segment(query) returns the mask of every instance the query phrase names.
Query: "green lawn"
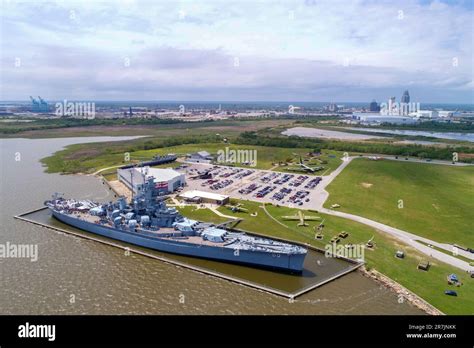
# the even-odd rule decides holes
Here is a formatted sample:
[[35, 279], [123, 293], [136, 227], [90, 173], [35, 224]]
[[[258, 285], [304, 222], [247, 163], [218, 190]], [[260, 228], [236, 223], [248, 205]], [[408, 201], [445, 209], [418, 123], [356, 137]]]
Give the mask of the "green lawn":
[[228, 221], [229, 219], [219, 216], [207, 208], [203, 209], [199, 208], [198, 210], [195, 206], [186, 206], [182, 207], [176, 207], [182, 215], [187, 217], [191, 219], [194, 219], [202, 221], [217, 223], [222, 223]]
[[[155, 155], [173, 153], [180, 155], [184, 155], [195, 152], [205, 150], [212, 154], [217, 154], [219, 150], [225, 151], [236, 150], [256, 150], [257, 162], [254, 168], [261, 169], [269, 169], [274, 167], [274, 163], [295, 159], [294, 153], [305, 155], [310, 149], [300, 148], [281, 148], [247, 145], [239, 145], [220, 143], [208, 143], [190, 144], [151, 149], [149, 150], [127, 151], [127, 148], [122, 145], [113, 143], [104, 143], [100, 144], [84, 144], [72, 145], [42, 160], [43, 163], [47, 165], [47, 172], [75, 172], [91, 173], [103, 168], [124, 164], [125, 152], [130, 153], [130, 160], [134, 162], [144, 161], [152, 159]], [[315, 174], [320, 175], [324, 173], [328, 174], [340, 165], [343, 152], [324, 150], [319, 160], [315, 159], [307, 164], [311, 166], [322, 166], [326, 168]], [[286, 171], [285, 167], [277, 169], [282, 171]], [[244, 166], [237, 162], [236, 166]], [[174, 166], [171, 164], [167, 164], [166, 167]]]
[[[318, 215], [324, 219], [324, 240], [320, 241], [315, 239], [314, 226], [320, 223], [316, 221], [310, 222], [308, 227], [297, 227], [297, 221], [284, 221], [281, 217], [287, 215], [293, 215], [298, 209], [266, 205], [268, 212], [287, 227], [282, 226], [266, 215], [259, 203], [251, 201], [239, 201], [245, 208], [249, 209], [249, 213], [238, 212], [234, 213], [224, 207], [218, 208], [221, 212], [227, 215], [239, 217], [245, 219], [236, 227], [241, 229], [267, 235], [308, 243], [317, 247], [324, 248], [331, 238], [344, 230], [350, 234], [346, 239], [342, 239], [341, 243], [365, 243], [374, 236], [375, 250], [365, 250], [366, 267], [373, 268], [386, 275], [420, 296], [447, 314], [474, 314], [474, 281], [468, 275], [455, 268], [428, 257], [414, 249], [401, 243], [387, 235], [363, 224], [341, 218], [313, 212], [305, 211], [305, 215]], [[207, 221], [222, 222], [222, 218], [209, 211], [210, 210], [194, 210], [190, 217]], [[446, 276], [452, 273], [456, 273], [464, 284], [459, 288], [447, 285]], [[418, 270], [417, 265], [422, 260], [429, 260], [432, 266], [428, 272]], [[455, 289], [458, 293], [458, 297], [452, 297], [444, 295], [444, 290]], [[405, 259], [399, 259], [395, 257], [396, 250], [404, 250], [406, 255]], [[254, 212], [258, 212], [257, 218], [249, 215]]]
[[[474, 210], [474, 167], [457, 167], [429, 164], [412, 163], [393, 161], [372, 161], [365, 159], [355, 159], [327, 188], [330, 195], [324, 206], [329, 207], [335, 203], [341, 204], [339, 210], [369, 218], [439, 242], [454, 243], [474, 248], [473, 214]], [[399, 200], [403, 201], [403, 206], [399, 209]]]

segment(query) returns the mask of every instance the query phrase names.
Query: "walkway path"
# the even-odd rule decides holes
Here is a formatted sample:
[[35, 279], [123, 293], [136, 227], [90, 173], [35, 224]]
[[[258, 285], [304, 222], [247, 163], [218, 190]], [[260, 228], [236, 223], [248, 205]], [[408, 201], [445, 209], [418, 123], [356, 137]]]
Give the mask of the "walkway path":
[[[349, 157], [332, 173], [321, 181], [319, 190], [317, 190], [317, 197], [312, 201], [316, 203], [315, 209], [323, 213], [348, 219], [359, 222], [377, 229], [394, 237], [409, 245], [423, 253], [448, 264], [466, 271], [474, 270], [474, 267], [470, 266], [469, 263], [440, 251], [436, 250], [418, 242], [417, 240], [443, 249], [451, 253], [453, 248], [449, 244], [439, 243], [429, 239], [375, 221], [356, 215], [329, 209], [322, 207], [329, 195], [326, 188], [335, 178], [355, 157]], [[473, 259], [473, 255], [462, 250], [458, 250], [458, 254]]]
[[120, 164], [122, 165], [119, 165], [103, 168], [91, 174], [92, 175], [97, 175], [102, 172], [110, 169], [118, 168], [123, 166], [125, 164]]
[[268, 217], [269, 217], [277, 223], [288, 229], [289, 229], [289, 227], [271, 215], [267, 210], [265, 205], [264, 203], [261, 207], [264, 211]]
[[208, 208], [217, 215], [222, 217], [227, 218], [234, 220], [237, 220], [240, 219], [234, 216], [224, 215], [226, 214], [224, 214], [219, 211], [214, 207], [209, 206]]

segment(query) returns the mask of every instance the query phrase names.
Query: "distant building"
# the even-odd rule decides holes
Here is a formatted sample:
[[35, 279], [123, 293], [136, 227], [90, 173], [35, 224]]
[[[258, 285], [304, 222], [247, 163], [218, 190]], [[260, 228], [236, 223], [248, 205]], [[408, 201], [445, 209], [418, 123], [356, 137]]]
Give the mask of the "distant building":
[[457, 113], [455, 111], [451, 111], [439, 110], [438, 113], [438, 117], [443, 118], [447, 118], [456, 116]]
[[49, 112], [49, 106], [47, 102], [39, 96], [38, 97], [38, 101], [34, 98], [31, 95], [30, 98], [32, 103], [32, 107], [31, 111], [34, 112], [41, 113], [45, 113]]
[[221, 205], [227, 204], [229, 201], [229, 196], [220, 194], [202, 191], [196, 190], [191, 190], [180, 194], [179, 197], [189, 202], [200, 203], [209, 203]]
[[405, 90], [401, 98], [401, 103], [409, 103], [410, 101], [410, 96], [408, 90]]
[[338, 106], [336, 104], [332, 103], [329, 106], [329, 111], [333, 112], [337, 112], [338, 110]]
[[434, 119], [439, 117], [438, 111], [434, 110], [419, 110], [415, 113], [415, 117], [422, 118], [427, 118]]
[[199, 151], [199, 152], [188, 155], [187, 156], [186, 160], [190, 162], [201, 163], [211, 163], [213, 159], [213, 157], [209, 152], [205, 151]]
[[117, 172], [118, 179], [136, 194], [143, 183], [146, 179], [153, 177], [154, 179], [156, 194], [159, 195], [171, 193], [180, 187], [185, 186], [185, 175], [172, 169], [152, 168], [146, 166], [144, 167], [135, 167], [123, 169], [118, 169]]
[[374, 99], [369, 105], [369, 111], [372, 112], [380, 112], [380, 107], [376, 101]]
[[396, 97], [390, 97], [388, 103], [388, 115], [392, 115], [396, 114], [395, 111], [396, 107]]
[[379, 124], [383, 123], [402, 124], [413, 124], [419, 122], [416, 118], [405, 116], [384, 115], [380, 114], [368, 113], [364, 113], [354, 112], [352, 115], [352, 120], [358, 121], [359, 123], [366, 124]]

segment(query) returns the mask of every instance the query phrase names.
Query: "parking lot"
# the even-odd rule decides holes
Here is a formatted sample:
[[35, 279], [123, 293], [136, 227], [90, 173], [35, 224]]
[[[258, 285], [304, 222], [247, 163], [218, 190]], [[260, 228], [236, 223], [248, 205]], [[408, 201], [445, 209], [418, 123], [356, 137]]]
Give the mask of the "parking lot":
[[187, 186], [184, 190], [198, 190], [219, 193], [238, 199], [265, 202], [292, 207], [306, 209], [315, 209], [318, 207], [317, 200], [324, 196], [322, 184], [324, 177], [320, 177], [302, 173], [284, 173], [248, 168], [242, 168], [193, 163], [185, 163], [183, 168], [179, 168], [178, 170], [186, 173], [186, 178]]

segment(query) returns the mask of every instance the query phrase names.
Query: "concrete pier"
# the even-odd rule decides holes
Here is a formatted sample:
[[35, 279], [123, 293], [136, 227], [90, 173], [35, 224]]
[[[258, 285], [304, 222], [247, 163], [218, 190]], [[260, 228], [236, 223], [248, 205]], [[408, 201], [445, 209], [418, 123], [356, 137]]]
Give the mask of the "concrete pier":
[[[147, 257], [159, 260], [166, 263], [192, 270], [199, 273], [213, 276], [269, 293], [287, 298], [293, 299], [299, 296], [351, 272], [364, 264], [353, 260], [346, 260], [353, 265], [340, 271], [329, 277], [293, 292], [289, 292], [274, 288], [261, 284], [236, 277], [209, 269], [192, 265], [176, 260], [171, 259], [140, 250], [133, 245], [128, 246], [116, 243], [111, 239], [104, 239], [81, 233], [53, 226], [28, 218], [28, 215], [39, 212], [48, 208], [38, 208], [13, 217], [14, 218], [56, 231], [82, 238], [94, 241]], [[319, 252], [323, 251], [309, 245], [286, 240], [278, 238], [275, 239], [301, 245], [307, 248]], [[246, 232], [245, 233], [256, 235], [258, 234]]]

